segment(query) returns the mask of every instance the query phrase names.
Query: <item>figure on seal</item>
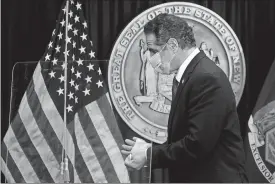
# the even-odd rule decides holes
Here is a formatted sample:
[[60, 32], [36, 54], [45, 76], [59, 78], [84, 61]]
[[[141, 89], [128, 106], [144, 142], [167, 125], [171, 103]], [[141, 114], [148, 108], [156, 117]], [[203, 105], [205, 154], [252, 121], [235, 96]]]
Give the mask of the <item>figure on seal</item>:
[[170, 108], [172, 97], [172, 84], [175, 73], [169, 74], [163, 74], [156, 71], [155, 70], [155, 69], [159, 63], [158, 62], [154, 62], [151, 58], [151, 54], [147, 47], [142, 39], [140, 41], [140, 55], [142, 63], [140, 77], [140, 90], [142, 95], [134, 96], [134, 99], [135, 103], [139, 106], [143, 104], [141, 103], [150, 103], [149, 107], [153, 110], [163, 113], [167, 114], [170, 112]]

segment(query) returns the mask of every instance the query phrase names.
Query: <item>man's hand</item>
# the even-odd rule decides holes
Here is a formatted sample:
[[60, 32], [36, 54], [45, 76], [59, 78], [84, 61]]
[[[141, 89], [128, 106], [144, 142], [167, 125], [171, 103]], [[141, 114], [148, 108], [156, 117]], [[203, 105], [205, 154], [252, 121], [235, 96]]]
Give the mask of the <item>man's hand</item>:
[[132, 149], [135, 144], [135, 142], [136, 138], [134, 136], [133, 140], [127, 139], [125, 141], [126, 144], [123, 144], [122, 147], [124, 149], [121, 150], [122, 154], [126, 155], [127, 156], [130, 154]]
[[129, 156], [125, 159], [125, 165], [131, 168], [137, 169], [138, 170], [142, 168], [145, 165], [146, 161], [146, 153], [147, 149], [152, 145], [148, 143], [147, 144], [144, 140], [137, 138], [133, 138], [134, 141], [127, 139], [124, 141], [128, 144], [126, 145], [122, 145], [123, 148], [122, 153]]

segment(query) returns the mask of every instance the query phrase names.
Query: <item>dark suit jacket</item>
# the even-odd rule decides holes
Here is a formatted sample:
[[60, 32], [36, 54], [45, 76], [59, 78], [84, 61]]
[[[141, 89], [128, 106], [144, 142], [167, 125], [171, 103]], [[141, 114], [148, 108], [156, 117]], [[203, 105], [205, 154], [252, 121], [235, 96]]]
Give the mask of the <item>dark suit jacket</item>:
[[175, 96], [172, 102], [168, 125], [168, 137], [167, 142], [161, 145], [154, 145], [152, 149], [152, 155], [151, 159], [152, 169], [157, 168], [168, 168], [170, 182], [247, 182], [244, 167], [244, 163], [245, 159], [239, 121], [237, 113], [234, 93], [227, 77], [223, 71], [201, 51], [190, 63], [183, 75]]

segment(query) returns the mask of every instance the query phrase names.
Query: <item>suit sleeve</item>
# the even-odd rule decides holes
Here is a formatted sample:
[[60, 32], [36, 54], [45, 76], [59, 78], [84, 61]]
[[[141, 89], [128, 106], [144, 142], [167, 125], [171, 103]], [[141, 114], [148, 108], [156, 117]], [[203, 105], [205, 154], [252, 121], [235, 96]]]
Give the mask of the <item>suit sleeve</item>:
[[213, 149], [217, 143], [221, 134], [225, 121], [230, 110], [230, 104], [232, 104], [232, 96], [229, 88], [224, 88], [218, 78], [209, 74], [199, 74], [201, 75], [189, 80], [193, 80], [190, 89], [188, 107], [188, 116], [187, 121], [188, 128], [186, 136], [182, 139], [176, 142], [155, 146], [152, 149], [152, 168], [164, 168], [174, 166], [180, 164], [185, 166], [206, 157]]

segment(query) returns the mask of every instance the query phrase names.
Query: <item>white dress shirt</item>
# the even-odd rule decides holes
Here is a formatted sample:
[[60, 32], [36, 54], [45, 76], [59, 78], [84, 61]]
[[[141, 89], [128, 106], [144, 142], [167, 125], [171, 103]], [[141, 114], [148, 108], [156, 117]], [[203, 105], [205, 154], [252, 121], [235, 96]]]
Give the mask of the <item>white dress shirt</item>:
[[186, 69], [192, 60], [200, 51], [197, 47], [186, 59], [182, 64], [179, 69], [176, 75], [176, 79], [179, 83], [181, 79], [181, 78], [183, 75]]

